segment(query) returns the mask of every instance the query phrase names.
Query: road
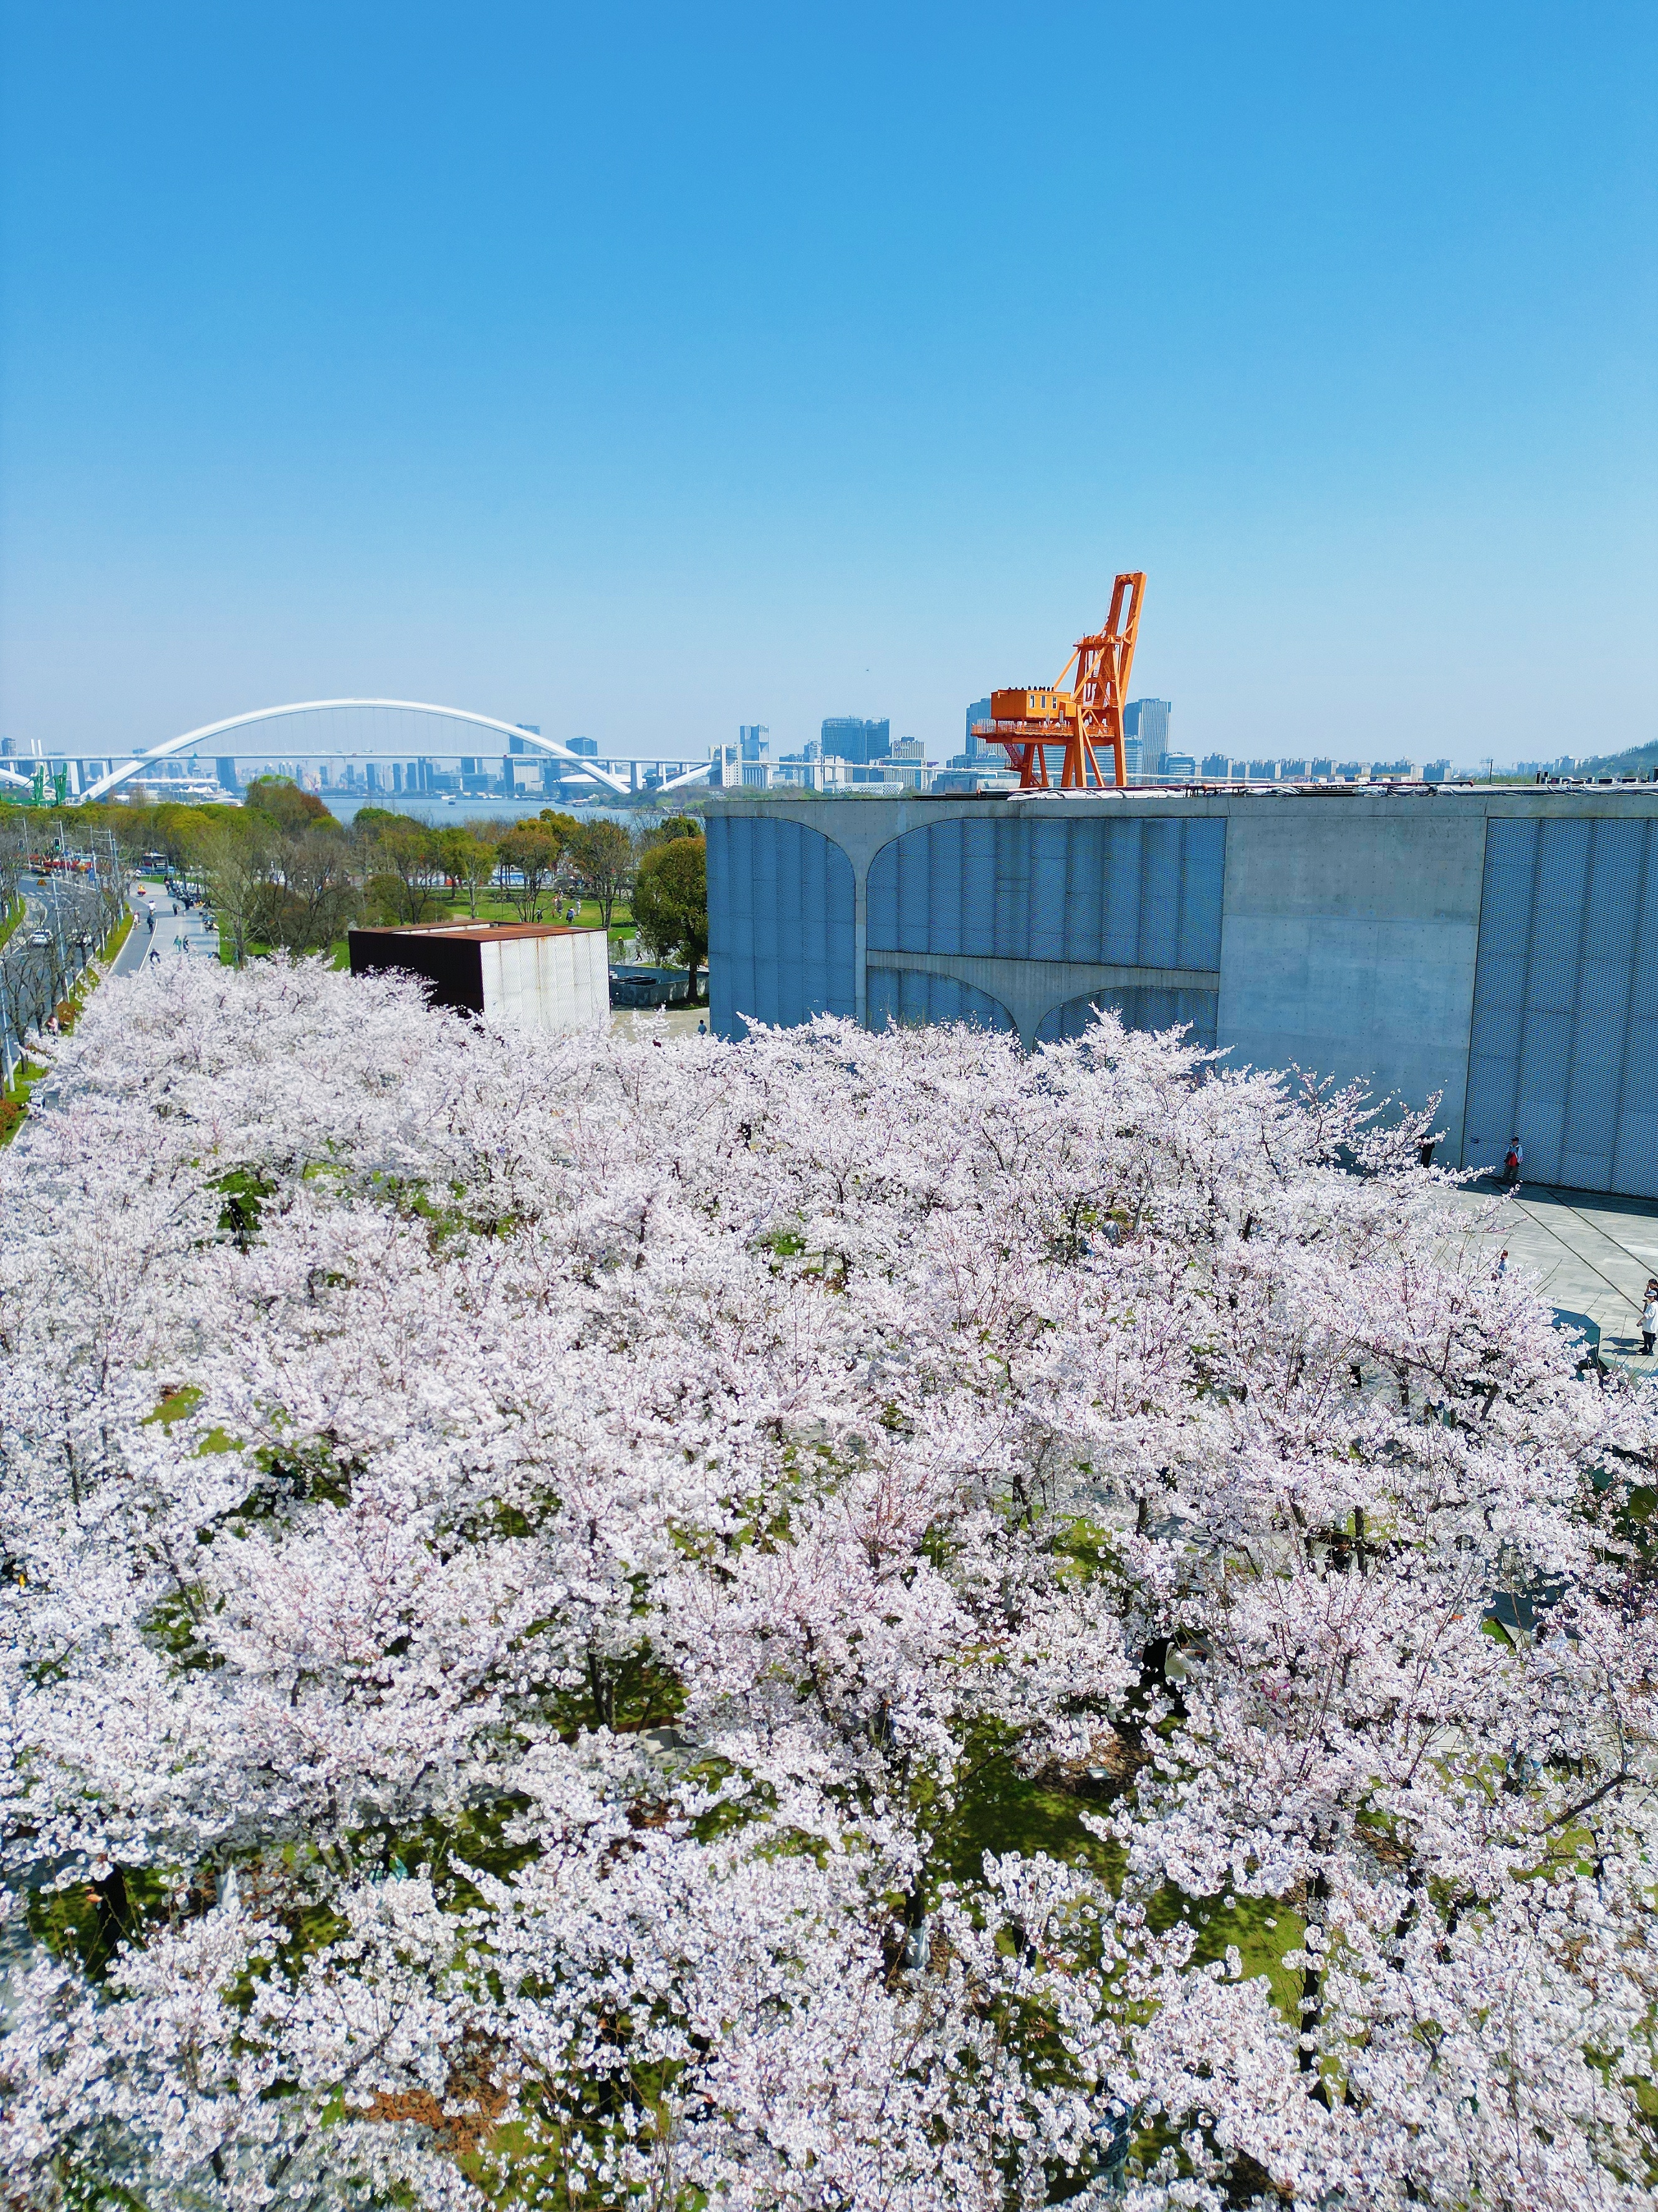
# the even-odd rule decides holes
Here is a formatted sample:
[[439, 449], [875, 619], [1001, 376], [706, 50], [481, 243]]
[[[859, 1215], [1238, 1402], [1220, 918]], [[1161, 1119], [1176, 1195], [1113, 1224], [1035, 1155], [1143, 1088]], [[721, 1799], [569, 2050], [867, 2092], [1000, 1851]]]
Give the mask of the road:
[[[159, 880], [147, 879], [131, 887], [129, 896], [137, 919], [115, 963], [112, 974], [128, 974], [146, 963], [153, 951], [161, 962], [180, 957], [217, 957], [218, 942], [211, 925], [203, 921], [199, 906], [186, 914]], [[149, 916], [154, 915], [154, 931], [148, 927]]]
[[77, 877], [24, 875], [18, 886], [26, 903], [24, 917], [0, 949], [0, 1060], [8, 1065], [15, 1058], [19, 1042], [13, 1025], [15, 1006], [29, 1002], [30, 992], [18, 989], [27, 966], [51, 956], [30, 943], [31, 938], [41, 929], [51, 933], [58, 957], [71, 971], [77, 972], [83, 955], [77, 941], [82, 934], [95, 940], [100, 915], [96, 895], [91, 885]]

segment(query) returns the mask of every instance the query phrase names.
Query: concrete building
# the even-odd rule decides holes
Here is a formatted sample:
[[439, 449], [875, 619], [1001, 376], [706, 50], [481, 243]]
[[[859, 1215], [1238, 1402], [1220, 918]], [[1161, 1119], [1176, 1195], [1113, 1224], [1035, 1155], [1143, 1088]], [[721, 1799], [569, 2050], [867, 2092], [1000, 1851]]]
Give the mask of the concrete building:
[[610, 1002], [607, 932], [549, 925], [446, 921], [379, 928], [352, 928], [349, 933], [350, 970], [355, 975], [394, 969], [422, 976], [432, 1003], [469, 1012], [507, 1025], [567, 1033], [597, 1027], [607, 1018]]
[[731, 800], [711, 811], [708, 829], [712, 1028], [739, 1036], [744, 1015], [786, 1025], [826, 1010], [866, 1024], [970, 1018], [1035, 1042], [1082, 1031], [1095, 1001], [1118, 1006], [1133, 1027], [1185, 1022], [1236, 1066], [1303, 1068], [1418, 1101], [1441, 1091], [1442, 1158], [1465, 1164], [1498, 1162], [1511, 1134], [1523, 1139], [1528, 1177], [1580, 1188], [1658, 1197], [1658, 788], [1419, 787], [1411, 792], [1337, 786], [1301, 794], [1279, 787], [1188, 797], [1151, 791], [1080, 796]]

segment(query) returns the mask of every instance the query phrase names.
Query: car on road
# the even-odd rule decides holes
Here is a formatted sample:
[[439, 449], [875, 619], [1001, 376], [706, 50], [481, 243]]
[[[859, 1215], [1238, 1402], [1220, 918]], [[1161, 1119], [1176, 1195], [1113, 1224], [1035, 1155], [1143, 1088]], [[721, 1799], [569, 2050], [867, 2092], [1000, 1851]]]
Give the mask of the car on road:
[[50, 946], [52, 941], [50, 933], [45, 930], [36, 930], [31, 933], [27, 941], [32, 947]]

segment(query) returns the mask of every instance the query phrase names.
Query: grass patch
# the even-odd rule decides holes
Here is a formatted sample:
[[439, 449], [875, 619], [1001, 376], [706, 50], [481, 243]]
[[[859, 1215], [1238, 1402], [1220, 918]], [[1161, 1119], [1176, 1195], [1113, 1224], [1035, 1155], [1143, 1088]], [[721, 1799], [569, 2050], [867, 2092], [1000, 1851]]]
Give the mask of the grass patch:
[[[589, 898], [576, 900], [548, 896], [541, 902], [541, 921], [562, 925], [570, 905], [576, 907], [575, 927], [597, 928], [602, 926], [602, 910], [598, 902]], [[514, 905], [499, 896], [478, 896], [477, 920], [517, 921], [522, 918]], [[630, 939], [636, 932], [627, 902], [619, 900], [613, 907], [610, 933], [612, 938]], [[460, 895], [440, 896], [437, 919], [471, 920], [468, 900]]]
[[[991, 1759], [967, 1788], [933, 1864], [938, 1874], [966, 1884], [981, 1880], [984, 1853], [1039, 1854], [1087, 1869], [1119, 1896], [1127, 1875], [1127, 1856], [1120, 1844], [1095, 1837], [1083, 1824], [1083, 1814], [1103, 1815], [1117, 1792], [1114, 1786], [1039, 1782], [1020, 1775], [1010, 1759]], [[1224, 1960], [1230, 1947], [1236, 1947], [1246, 1980], [1266, 1977], [1274, 2008], [1291, 2026], [1300, 2027], [1300, 1972], [1284, 1966], [1284, 1954], [1299, 1949], [1305, 1923], [1296, 1909], [1271, 1899], [1191, 1897], [1171, 1885], [1161, 1888], [1147, 1901], [1147, 1923], [1160, 1934], [1184, 1922], [1193, 1931], [1195, 1966]]]
[[[427, 921], [465, 922], [473, 919], [465, 897], [440, 897]], [[477, 921], [517, 922], [522, 918], [509, 902], [498, 897], [478, 899]], [[626, 904], [617, 904], [609, 933], [612, 952], [617, 942], [632, 939], [636, 932]], [[603, 924], [598, 901], [577, 901], [577, 927], [597, 929]], [[349, 968], [349, 939], [341, 936], [327, 948], [326, 956], [332, 969], [343, 972]], [[542, 922], [562, 927], [570, 900], [561, 902], [550, 900], [543, 902]], [[266, 957], [279, 948], [263, 940], [250, 939], [245, 948], [244, 961]], [[222, 935], [216, 957], [222, 965], [234, 965], [228, 942]], [[365, 926], [398, 927], [394, 922]]]
[[34, 1085], [46, 1072], [44, 1065], [30, 1062], [26, 1054], [14, 1071], [12, 1079], [0, 1097], [0, 1146], [9, 1143], [27, 1115], [30, 1094]]

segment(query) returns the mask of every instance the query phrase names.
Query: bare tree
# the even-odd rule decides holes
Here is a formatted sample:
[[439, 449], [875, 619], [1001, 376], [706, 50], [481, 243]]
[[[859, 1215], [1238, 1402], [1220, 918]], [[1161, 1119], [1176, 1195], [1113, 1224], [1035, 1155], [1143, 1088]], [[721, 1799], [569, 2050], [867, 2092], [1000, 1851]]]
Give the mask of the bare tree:
[[604, 928], [609, 931], [615, 903], [627, 893], [634, 877], [635, 853], [632, 840], [622, 824], [604, 818], [582, 823], [570, 841], [570, 858], [579, 890], [600, 905]]
[[563, 842], [554, 833], [534, 821], [515, 824], [501, 839], [497, 849], [499, 876], [502, 893], [525, 921], [540, 920], [542, 902], [553, 885], [563, 854]]
[[271, 890], [270, 840], [262, 825], [250, 820], [214, 824], [201, 839], [202, 859], [222, 944], [228, 944], [234, 966], [243, 965], [252, 940], [262, 935]]
[[281, 842], [276, 860], [281, 877], [281, 895], [272, 901], [270, 940], [295, 951], [320, 950], [331, 945], [359, 908], [359, 894], [348, 852], [337, 832], [313, 830]]
[[440, 902], [437, 885], [442, 867], [433, 831], [420, 823], [401, 819], [377, 821], [363, 851], [373, 908], [387, 921], [411, 923], [430, 919], [437, 913]]

